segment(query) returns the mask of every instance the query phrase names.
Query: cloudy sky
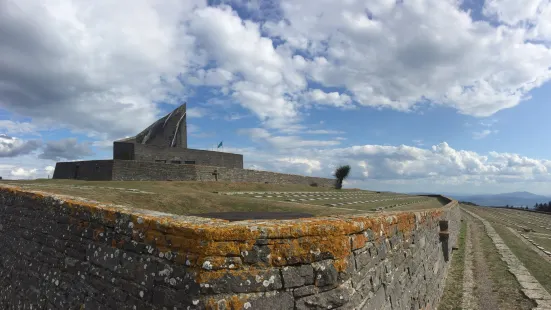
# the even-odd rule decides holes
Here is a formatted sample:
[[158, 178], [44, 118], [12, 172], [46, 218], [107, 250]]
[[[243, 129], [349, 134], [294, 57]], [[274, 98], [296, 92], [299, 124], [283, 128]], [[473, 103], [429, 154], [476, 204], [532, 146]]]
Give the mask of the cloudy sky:
[[377, 0], [368, 1], [288, 0], [219, 1], [143, 0], [119, 1], [0, 0], [0, 175], [5, 178], [37, 178], [51, 174], [56, 161], [112, 158], [112, 140], [135, 134], [183, 102], [188, 102], [189, 147], [208, 149], [223, 140], [224, 151], [244, 153], [247, 168], [329, 177], [337, 164], [350, 164], [353, 170], [347, 187], [403, 191], [442, 191], [456, 193], [495, 193], [522, 190], [551, 195], [551, 147], [548, 142], [551, 129], [551, 3], [547, 0]]

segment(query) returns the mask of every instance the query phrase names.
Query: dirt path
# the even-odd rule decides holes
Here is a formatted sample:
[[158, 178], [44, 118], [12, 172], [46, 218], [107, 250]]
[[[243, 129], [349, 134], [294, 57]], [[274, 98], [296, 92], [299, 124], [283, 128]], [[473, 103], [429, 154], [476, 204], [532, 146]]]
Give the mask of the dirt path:
[[470, 309], [500, 309], [497, 298], [494, 293], [494, 285], [490, 271], [485, 258], [485, 252], [489, 249], [484, 249], [481, 243], [484, 233], [484, 228], [480, 222], [473, 219], [470, 222], [469, 226], [471, 235], [473, 262], [473, 271], [475, 286], [475, 292], [476, 304], [472, 304], [473, 308]]
[[463, 278], [463, 285], [462, 306], [461, 308], [465, 310], [472, 310], [477, 309], [476, 307], [477, 303], [474, 294], [473, 295], [475, 285], [473, 271], [473, 253], [472, 236], [471, 229], [472, 223], [467, 222], [467, 227], [465, 241], [464, 271]]

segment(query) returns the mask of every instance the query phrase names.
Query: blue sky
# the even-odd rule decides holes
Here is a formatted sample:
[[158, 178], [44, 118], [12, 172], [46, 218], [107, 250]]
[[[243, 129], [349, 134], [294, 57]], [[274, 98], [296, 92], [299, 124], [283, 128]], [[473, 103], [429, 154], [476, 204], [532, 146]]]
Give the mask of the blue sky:
[[188, 147], [208, 149], [223, 141], [225, 151], [244, 153], [246, 168], [329, 177], [338, 164], [351, 164], [353, 173], [345, 186], [398, 191], [440, 191], [460, 193], [495, 193], [522, 190], [551, 195], [551, 148], [545, 142], [549, 131], [551, 62], [551, 6], [548, 1], [532, 0], [520, 3], [504, 0], [455, 2], [438, 0], [350, 2], [324, 1], [315, 4], [308, 1], [165, 1], [111, 2], [46, 1], [42, 7], [30, 1], [7, 1], [8, 18], [1, 21], [0, 48], [6, 60], [0, 64], [0, 171], [4, 178], [35, 178], [50, 175], [56, 161], [110, 158], [112, 140], [135, 134], [183, 102], [188, 102]]

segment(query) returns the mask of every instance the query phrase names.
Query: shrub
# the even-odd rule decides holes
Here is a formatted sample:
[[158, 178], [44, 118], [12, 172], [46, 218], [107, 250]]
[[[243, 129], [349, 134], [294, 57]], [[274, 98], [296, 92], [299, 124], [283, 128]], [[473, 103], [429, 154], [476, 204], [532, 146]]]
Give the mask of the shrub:
[[336, 178], [335, 188], [338, 189], [342, 189], [342, 186], [343, 180], [347, 178], [349, 174], [351, 169], [349, 165], [343, 165], [345, 166], [341, 166], [336, 169], [334, 175]]

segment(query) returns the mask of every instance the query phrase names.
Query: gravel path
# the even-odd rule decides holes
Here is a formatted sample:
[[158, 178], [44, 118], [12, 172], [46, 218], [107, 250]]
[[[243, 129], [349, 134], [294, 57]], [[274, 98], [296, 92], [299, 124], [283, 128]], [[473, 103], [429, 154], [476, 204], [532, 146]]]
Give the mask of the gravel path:
[[477, 309], [476, 304], [474, 293], [474, 289], [475, 285], [473, 273], [473, 250], [471, 228], [471, 223], [467, 222], [467, 226], [465, 238], [465, 248], [464, 265], [463, 284], [462, 309], [467, 310], [473, 310]]
[[498, 302], [494, 293], [493, 292], [493, 282], [489, 273], [489, 268], [486, 263], [484, 255], [484, 251], [481, 244], [481, 240], [484, 234], [482, 225], [475, 221], [471, 221], [470, 224], [472, 248], [473, 252], [472, 254], [473, 262], [474, 281], [476, 284], [476, 295], [477, 303], [471, 304], [472, 309], [500, 309]]

